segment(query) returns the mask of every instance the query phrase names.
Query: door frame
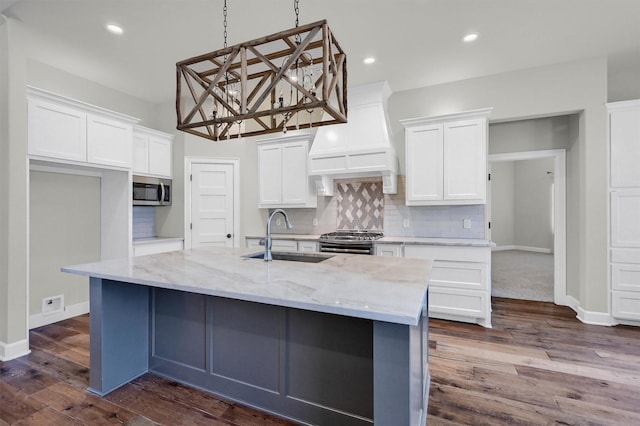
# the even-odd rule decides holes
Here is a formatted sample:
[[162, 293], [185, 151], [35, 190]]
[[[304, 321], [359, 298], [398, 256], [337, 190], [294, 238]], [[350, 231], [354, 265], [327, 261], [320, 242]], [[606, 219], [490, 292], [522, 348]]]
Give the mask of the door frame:
[[[566, 288], [566, 149], [552, 149], [551, 150], [529, 151], [488, 155], [488, 163], [527, 160], [545, 158], [554, 158], [554, 163], [554, 253], [554, 303], [558, 305], [572, 306]], [[485, 215], [488, 219], [487, 224], [486, 235], [490, 236], [489, 222], [491, 218], [491, 194], [488, 192], [488, 199], [485, 205]]]
[[233, 165], [233, 222], [233, 248], [239, 247], [240, 238], [240, 193], [239, 189], [240, 185], [240, 160], [237, 158], [221, 158], [201, 157], [185, 156], [184, 175], [184, 241], [185, 249], [192, 249], [192, 238], [190, 226], [192, 216], [191, 207], [191, 197], [192, 183], [190, 178], [193, 164], [229, 165]]

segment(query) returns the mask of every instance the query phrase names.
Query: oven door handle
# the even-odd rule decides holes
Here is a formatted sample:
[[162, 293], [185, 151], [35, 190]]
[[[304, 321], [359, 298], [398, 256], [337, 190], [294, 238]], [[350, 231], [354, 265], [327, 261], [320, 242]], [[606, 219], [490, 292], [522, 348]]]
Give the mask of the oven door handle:
[[369, 254], [371, 253], [370, 249], [366, 248], [344, 248], [326, 247], [322, 247], [321, 245], [320, 250], [322, 252], [344, 253], [363, 254]]

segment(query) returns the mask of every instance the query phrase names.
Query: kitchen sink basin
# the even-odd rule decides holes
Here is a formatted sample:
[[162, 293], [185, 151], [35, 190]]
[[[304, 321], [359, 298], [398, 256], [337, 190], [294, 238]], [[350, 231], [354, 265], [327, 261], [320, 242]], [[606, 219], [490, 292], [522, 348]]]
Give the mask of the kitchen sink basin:
[[[273, 260], [291, 261], [298, 262], [314, 263], [318, 263], [333, 257], [333, 255], [318, 253], [307, 253], [285, 252], [272, 252], [272, 256]], [[257, 259], [264, 260], [264, 252], [257, 252], [259, 253], [254, 253], [243, 256], [244, 257], [252, 259]]]

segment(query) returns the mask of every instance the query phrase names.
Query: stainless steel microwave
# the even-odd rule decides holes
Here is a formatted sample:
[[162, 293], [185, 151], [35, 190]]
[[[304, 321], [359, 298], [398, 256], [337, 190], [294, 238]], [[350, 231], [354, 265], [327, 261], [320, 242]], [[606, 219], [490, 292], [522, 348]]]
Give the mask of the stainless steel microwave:
[[141, 206], [166, 206], [171, 205], [171, 179], [165, 179], [133, 175], [133, 205]]

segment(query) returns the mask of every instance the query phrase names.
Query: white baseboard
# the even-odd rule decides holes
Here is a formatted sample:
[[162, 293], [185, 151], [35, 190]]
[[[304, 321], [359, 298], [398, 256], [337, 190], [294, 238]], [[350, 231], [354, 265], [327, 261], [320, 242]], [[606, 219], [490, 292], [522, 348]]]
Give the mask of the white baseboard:
[[612, 326], [618, 324], [613, 319], [609, 313], [605, 312], [601, 312], [587, 311], [581, 307], [579, 301], [573, 297], [567, 295], [565, 299], [566, 304], [564, 305], [569, 307], [577, 313], [577, 319], [586, 324], [594, 325], [607, 326]]
[[492, 251], [497, 251], [516, 250], [527, 251], [541, 253], [549, 254], [553, 253], [553, 249], [523, 246], [515, 245], [506, 245], [500, 246], [492, 247]]
[[27, 339], [12, 343], [0, 342], [0, 361], [9, 361], [16, 358], [26, 355], [30, 353], [29, 344], [28, 340]]
[[76, 304], [65, 306], [63, 311], [47, 315], [40, 313], [29, 316], [29, 329], [33, 329], [77, 316], [85, 314], [89, 312], [89, 301]]

